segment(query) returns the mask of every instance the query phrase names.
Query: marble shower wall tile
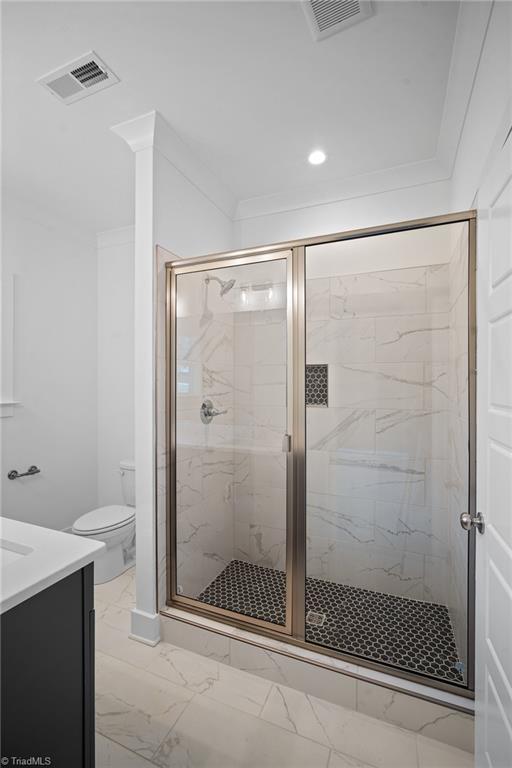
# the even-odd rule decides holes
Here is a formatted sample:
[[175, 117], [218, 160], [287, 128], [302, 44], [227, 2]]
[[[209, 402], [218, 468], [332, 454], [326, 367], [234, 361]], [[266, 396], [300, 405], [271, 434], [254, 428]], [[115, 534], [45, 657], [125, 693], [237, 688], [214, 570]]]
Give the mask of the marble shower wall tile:
[[413, 362], [391, 363], [374, 363], [356, 364], [329, 364], [329, 402], [332, 407], [352, 407], [368, 409], [380, 408], [419, 409], [423, 407], [424, 395], [424, 369], [421, 363]]
[[399, 503], [375, 501], [375, 540], [377, 544], [394, 549], [428, 555], [434, 555], [440, 557], [447, 557], [448, 543], [447, 545], [448, 524], [446, 510], [434, 509], [422, 506], [415, 506], [405, 500]]
[[238, 313], [235, 317], [235, 382], [241, 381], [243, 385], [234, 388], [234, 459], [237, 464], [234, 481], [233, 530], [233, 557], [267, 567], [285, 569], [286, 541], [286, 456], [282, 451], [282, 438], [287, 429], [286, 385], [287, 381], [287, 330], [285, 309], [263, 309], [259, 311]]
[[431, 409], [435, 411], [446, 411], [449, 407], [449, 385], [448, 363], [424, 363], [424, 396], [423, 407], [426, 409]]
[[237, 522], [255, 525], [261, 525], [286, 530], [286, 510], [287, 496], [285, 483], [280, 487], [250, 484], [239, 485], [235, 489], [235, 518]]
[[326, 320], [310, 320], [307, 324], [307, 335], [308, 363], [339, 362], [366, 362], [375, 360], [375, 344], [376, 340], [375, 319], [371, 318], [358, 319], [354, 318], [332, 319]]
[[425, 487], [426, 473], [424, 460], [411, 458], [403, 458], [391, 453], [372, 453], [339, 451], [329, 454], [329, 493], [342, 496], [399, 502], [406, 498], [409, 503], [420, 506], [425, 503]]
[[286, 529], [277, 528], [255, 524], [235, 523], [234, 530], [234, 558], [267, 568], [273, 568], [285, 571], [286, 559]]
[[446, 412], [441, 410], [393, 410], [377, 409], [376, 414], [375, 430], [376, 434], [376, 452], [381, 453], [394, 453], [398, 456], [405, 456], [423, 458], [448, 459], [448, 426]]
[[376, 336], [375, 359], [379, 362], [446, 362], [448, 358], [449, 318], [448, 313], [403, 316], [387, 318], [379, 318], [376, 328]]
[[[307, 408], [308, 568], [309, 574], [386, 592], [442, 602], [446, 601], [449, 431], [450, 386], [449, 367], [452, 312], [449, 287], [450, 268], [447, 264], [335, 277], [307, 281], [307, 363], [323, 362], [329, 364], [329, 408]], [[360, 515], [361, 505], [369, 505], [365, 515]]]
[[330, 278], [330, 298], [331, 316], [335, 318], [368, 316], [377, 317], [392, 315], [407, 315], [426, 311], [426, 267], [392, 270]]
[[307, 321], [318, 321], [329, 320], [331, 316], [331, 309], [330, 305], [331, 299], [330, 283], [331, 279], [328, 277], [324, 278], [307, 279], [307, 288], [306, 315]]
[[200, 592], [223, 570], [233, 557], [233, 499], [210, 495], [207, 504], [201, 503], [183, 511], [178, 506], [177, 523], [177, 581], [185, 595], [194, 597]]
[[306, 423], [308, 449], [316, 451], [335, 451], [340, 449], [371, 450], [375, 448], [375, 409], [341, 408], [330, 407], [325, 409], [321, 408], [306, 408]]
[[[179, 286], [184, 315], [177, 319], [177, 352], [178, 362], [176, 440], [176, 483], [177, 500], [176, 535], [177, 541], [176, 564], [178, 589], [187, 596], [195, 597], [217, 576], [233, 557], [234, 530], [233, 511], [234, 486], [233, 425], [236, 390], [233, 359], [235, 339], [233, 296], [220, 297], [217, 290], [208, 290], [207, 313], [204, 275], [186, 275]], [[200, 406], [205, 399], [211, 399], [215, 408], [226, 411], [207, 426], [200, 421]]]
[[316, 536], [324, 539], [342, 541], [349, 543], [368, 544], [375, 544], [375, 502], [370, 500], [352, 498], [348, 499], [337, 495], [332, 495], [309, 492], [307, 496], [307, 530], [308, 536]]
[[428, 266], [426, 272], [426, 308], [427, 312], [435, 313], [440, 312], [448, 312], [450, 307], [450, 268], [448, 263]]
[[369, 543], [345, 542], [329, 538], [307, 535], [307, 575], [313, 578], [323, 579], [366, 589], [419, 599], [425, 599], [425, 559], [423, 555], [407, 552], [401, 552]]

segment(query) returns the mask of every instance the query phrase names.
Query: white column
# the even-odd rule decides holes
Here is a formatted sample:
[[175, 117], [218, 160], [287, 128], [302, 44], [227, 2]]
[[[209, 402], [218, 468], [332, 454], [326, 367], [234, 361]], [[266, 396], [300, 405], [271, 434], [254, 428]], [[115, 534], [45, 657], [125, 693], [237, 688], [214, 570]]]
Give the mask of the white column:
[[156, 544], [155, 417], [155, 392], [154, 255], [155, 242], [154, 221], [154, 138], [155, 112], [116, 126], [112, 130], [127, 141], [135, 156], [135, 290], [134, 294], [135, 312], [135, 362], [134, 385], [135, 428], [136, 506], [136, 606], [131, 612], [131, 637], [155, 646], [160, 640], [160, 624], [157, 606], [156, 581]]

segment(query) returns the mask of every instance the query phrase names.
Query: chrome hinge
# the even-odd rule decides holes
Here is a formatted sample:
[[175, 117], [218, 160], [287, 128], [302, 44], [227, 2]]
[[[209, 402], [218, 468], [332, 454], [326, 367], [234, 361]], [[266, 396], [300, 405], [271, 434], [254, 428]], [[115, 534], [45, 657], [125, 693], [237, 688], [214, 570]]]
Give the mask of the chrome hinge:
[[282, 451], [287, 453], [291, 452], [292, 448], [291, 435], [287, 434], [283, 434], [282, 445]]

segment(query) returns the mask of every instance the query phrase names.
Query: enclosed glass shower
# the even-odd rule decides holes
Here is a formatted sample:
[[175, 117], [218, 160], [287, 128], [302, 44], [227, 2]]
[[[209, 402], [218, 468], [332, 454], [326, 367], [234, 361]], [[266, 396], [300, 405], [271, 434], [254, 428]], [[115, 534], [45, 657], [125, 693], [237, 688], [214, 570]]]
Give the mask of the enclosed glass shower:
[[169, 603], [351, 660], [439, 684], [472, 688], [473, 533], [464, 531], [458, 518], [473, 505], [474, 307], [472, 261], [474, 254], [474, 219], [471, 213], [368, 231], [168, 265], [169, 531]]

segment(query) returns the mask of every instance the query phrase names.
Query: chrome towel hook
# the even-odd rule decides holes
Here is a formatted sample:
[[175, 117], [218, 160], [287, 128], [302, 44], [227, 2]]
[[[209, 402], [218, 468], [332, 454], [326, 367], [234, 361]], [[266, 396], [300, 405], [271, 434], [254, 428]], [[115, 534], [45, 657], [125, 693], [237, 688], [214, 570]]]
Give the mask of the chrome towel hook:
[[37, 474], [42, 471], [35, 465], [31, 465], [25, 473], [20, 473], [16, 470], [9, 471], [7, 475], [8, 479], [12, 480], [20, 478]]

